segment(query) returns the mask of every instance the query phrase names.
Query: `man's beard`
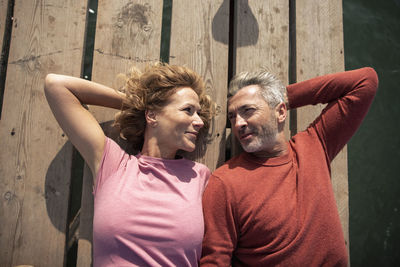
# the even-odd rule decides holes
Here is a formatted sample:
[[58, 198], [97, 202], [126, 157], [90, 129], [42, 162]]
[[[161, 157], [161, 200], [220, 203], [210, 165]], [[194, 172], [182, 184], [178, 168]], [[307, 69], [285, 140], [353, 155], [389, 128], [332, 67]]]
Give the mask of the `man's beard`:
[[[261, 126], [261, 131], [259, 132], [255, 132], [257, 135], [247, 144], [241, 144], [244, 150], [249, 153], [257, 152], [262, 151], [267, 151], [272, 148], [275, 143], [277, 136], [278, 131], [277, 126], [275, 123], [275, 116], [270, 116], [273, 117], [267, 124]], [[250, 131], [253, 132], [251, 128], [250, 127]]]

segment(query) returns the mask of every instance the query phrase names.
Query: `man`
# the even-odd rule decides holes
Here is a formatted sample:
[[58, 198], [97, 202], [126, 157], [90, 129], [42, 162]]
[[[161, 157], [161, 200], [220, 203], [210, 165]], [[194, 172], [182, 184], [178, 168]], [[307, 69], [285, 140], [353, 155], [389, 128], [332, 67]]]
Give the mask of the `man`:
[[[367, 112], [377, 90], [378, 80], [375, 71], [369, 67], [362, 69], [327, 75], [284, 87], [279, 80], [267, 72], [243, 73], [235, 77], [230, 84], [231, 96], [228, 101], [228, 115], [233, 132], [241, 144], [245, 152], [231, 159], [213, 173], [203, 197], [203, 205], [205, 220], [205, 233], [201, 266], [348, 266], [348, 257], [330, 179], [330, 163], [357, 130]], [[305, 131], [300, 132], [287, 141], [283, 131], [288, 109], [319, 103], [327, 103], [326, 108]]]

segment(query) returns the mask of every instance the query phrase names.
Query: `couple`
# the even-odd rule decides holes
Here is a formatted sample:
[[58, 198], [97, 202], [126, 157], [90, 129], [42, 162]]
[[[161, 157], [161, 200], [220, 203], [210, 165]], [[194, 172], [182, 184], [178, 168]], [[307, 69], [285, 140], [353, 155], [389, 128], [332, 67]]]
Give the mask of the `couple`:
[[[245, 151], [227, 162], [212, 174], [206, 166], [177, 156], [177, 150], [194, 151], [197, 134], [206, 128], [213, 115], [212, 102], [205, 93], [203, 81], [196, 73], [185, 67], [157, 63], [147, 67], [143, 73], [135, 69], [127, 80], [123, 93], [93, 82], [61, 75], [49, 74], [45, 82], [45, 93], [49, 104], [58, 122], [83, 157], [93, 173], [95, 205], [93, 227], [94, 266], [240, 266], [347, 266], [348, 257], [330, 180], [330, 163], [355, 132], [366, 114], [376, 92], [378, 81], [374, 69], [367, 68], [322, 76], [286, 87], [270, 73], [263, 71], [242, 73], [234, 77], [229, 86], [228, 115], [234, 133]], [[97, 105], [121, 110], [116, 116], [115, 124], [122, 136], [140, 152], [135, 155], [129, 155], [105, 135], [98, 122], [81, 104]], [[286, 140], [283, 131], [288, 109], [319, 103], [328, 103], [326, 107], [307, 129]]]

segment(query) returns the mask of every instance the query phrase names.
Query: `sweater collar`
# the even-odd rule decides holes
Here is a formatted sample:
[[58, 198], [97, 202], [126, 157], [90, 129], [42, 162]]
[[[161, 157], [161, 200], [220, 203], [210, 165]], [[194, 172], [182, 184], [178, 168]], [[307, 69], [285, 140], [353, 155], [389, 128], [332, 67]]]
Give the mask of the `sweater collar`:
[[277, 166], [286, 164], [290, 162], [292, 158], [293, 152], [291, 147], [288, 142], [286, 142], [287, 148], [287, 152], [281, 156], [268, 158], [261, 157], [257, 157], [250, 153], [244, 152], [242, 153], [244, 159], [250, 162], [265, 166]]

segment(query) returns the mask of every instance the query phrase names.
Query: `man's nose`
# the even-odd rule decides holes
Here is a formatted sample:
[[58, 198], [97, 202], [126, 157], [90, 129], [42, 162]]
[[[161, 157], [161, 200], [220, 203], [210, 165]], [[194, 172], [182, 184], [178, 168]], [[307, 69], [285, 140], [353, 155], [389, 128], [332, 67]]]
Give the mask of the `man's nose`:
[[235, 128], [238, 130], [246, 126], [247, 125], [247, 121], [238, 114], [237, 116], [236, 114], [235, 124]]

